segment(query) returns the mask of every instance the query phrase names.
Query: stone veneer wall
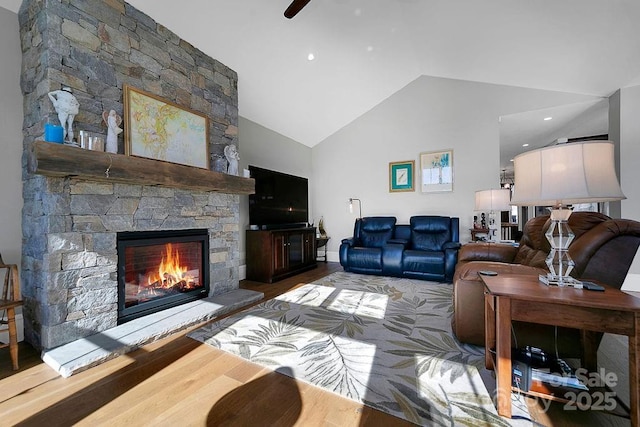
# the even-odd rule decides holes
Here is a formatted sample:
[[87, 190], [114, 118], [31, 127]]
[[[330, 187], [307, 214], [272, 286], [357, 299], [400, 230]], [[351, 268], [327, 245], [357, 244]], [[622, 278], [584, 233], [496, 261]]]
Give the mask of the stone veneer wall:
[[[209, 153], [211, 158], [222, 153], [224, 146], [237, 142], [238, 105], [236, 73], [192, 46], [152, 19], [121, 0], [24, 0], [19, 12], [23, 56], [21, 84], [24, 97], [23, 228], [22, 282], [26, 340], [39, 349], [49, 349], [115, 326], [117, 317], [116, 232], [201, 228], [209, 229], [211, 272], [211, 296], [238, 289], [239, 196], [235, 195], [148, 186], [85, 181], [73, 178], [53, 178], [30, 174], [26, 168], [28, 152], [33, 141], [43, 134], [44, 122], [57, 123], [57, 116], [46, 93], [64, 86], [71, 87], [81, 106], [74, 124], [75, 135], [80, 130], [107, 133], [101, 117], [102, 111], [113, 109], [123, 116], [123, 83], [158, 95], [175, 103], [203, 113], [209, 117]], [[122, 134], [119, 143], [119, 153], [124, 152]]]

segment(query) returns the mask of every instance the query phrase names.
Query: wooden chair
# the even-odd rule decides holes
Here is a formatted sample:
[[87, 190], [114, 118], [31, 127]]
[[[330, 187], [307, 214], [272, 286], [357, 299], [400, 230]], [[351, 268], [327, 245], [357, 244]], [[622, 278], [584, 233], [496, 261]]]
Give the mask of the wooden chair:
[[20, 284], [17, 265], [13, 264], [5, 264], [0, 253], [0, 269], [5, 269], [4, 276], [4, 284], [0, 298], [0, 332], [4, 331], [8, 331], [9, 337], [9, 344], [0, 343], [0, 348], [9, 347], [14, 371], [19, 369], [18, 360], [18, 344], [17, 331], [15, 319], [15, 309], [23, 304], [20, 292]]

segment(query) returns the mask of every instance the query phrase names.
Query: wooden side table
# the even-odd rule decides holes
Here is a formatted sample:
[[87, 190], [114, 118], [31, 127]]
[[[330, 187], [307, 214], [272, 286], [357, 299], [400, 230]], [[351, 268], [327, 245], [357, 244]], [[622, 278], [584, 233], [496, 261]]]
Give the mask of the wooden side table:
[[[501, 274], [497, 276], [481, 276], [485, 286], [485, 361], [487, 367], [494, 366], [497, 383], [497, 412], [502, 416], [511, 417], [512, 366], [511, 359], [511, 324], [512, 320], [574, 328], [591, 331], [625, 335], [629, 337], [629, 367], [630, 401], [629, 416], [632, 426], [640, 427], [640, 408], [638, 400], [640, 396], [639, 372], [640, 366], [640, 298], [607, 286], [604, 292], [598, 292], [568, 287], [547, 286], [539, 282], [536, 276]], [[595, 360], [585, 362], [587, 367], [595, 365]], [[594, 344], [592, 340], [585, 339], [583, 345]], [[495, 361], [490, 351], [496, 349]], [[528, 393], [541, 397], [546, 397], [538, 393]], [[590, 354], [592, 349], [586, 349], [585, 354]]]
[[327, 244], [330, 239], [330, 237], [326, 236], [324, 237], [316, 237], [316, 261], [319, 256], [317, 252], [320, 248], [324, 248], [324, 252], [323, 254], [324, 258], [324, 262], [327, 263]]
[[488, 237], [490, 231], [487, 227], [487, 229], [479, 228], [471, 228], [469, 230], [471, 234], [471, 240], [474, 241], [478, 241], [479, 239], [480, 238], [476, 235], [484, 235]]

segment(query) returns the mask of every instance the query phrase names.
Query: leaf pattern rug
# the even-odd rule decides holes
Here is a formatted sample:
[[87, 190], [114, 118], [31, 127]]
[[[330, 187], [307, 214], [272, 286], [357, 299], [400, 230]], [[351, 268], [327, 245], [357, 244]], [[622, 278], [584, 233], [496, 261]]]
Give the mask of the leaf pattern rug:
[[478, 371], [484, 368], [484, 348], [459, 343], [453, 336], [450, 323], [452, 312], [452, 285], [431, 282], [336, 272], [312, 284], [307, 284], [228, 318], [208, 324], [187, 334], [192, 338], [272, 369], [290, 367], [294, 377], [420, 425], [487, 425], [494, 426], [531, 425], [527, 414], [520, 411], [521, 419], [506, 419], [497, 415], [492, 399]]

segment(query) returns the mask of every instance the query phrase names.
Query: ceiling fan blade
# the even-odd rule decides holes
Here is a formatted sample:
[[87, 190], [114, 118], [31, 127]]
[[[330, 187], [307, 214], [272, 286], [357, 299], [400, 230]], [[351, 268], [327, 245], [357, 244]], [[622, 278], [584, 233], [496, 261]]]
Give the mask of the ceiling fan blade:
[[304, 8], [310, 1], [311, 0], [293, 0], [289, 7], [285, 10], [284, 15], [286, 18], [290, 19], [292, 18]]

